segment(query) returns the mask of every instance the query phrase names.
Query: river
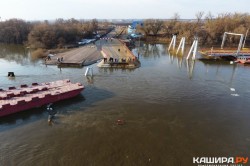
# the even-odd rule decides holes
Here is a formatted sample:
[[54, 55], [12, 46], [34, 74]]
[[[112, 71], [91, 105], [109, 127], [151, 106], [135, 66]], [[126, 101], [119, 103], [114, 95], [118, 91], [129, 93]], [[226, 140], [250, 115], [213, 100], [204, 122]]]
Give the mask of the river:
[[[82, 82], [85, 86], [85, 90], [78, 96], [72, 99], [54, 103], [54, 108], [57, 112], [55, 120], [50, 126], [47, 122], [47, 113], [45, 107], [34, 109], [6, 117], [0, 118], [0, 165], [17, 165], [24, 166], [43, 165], [52, 166], [57, 165], [92, 166], [129, 165], [184, 166], [193, 165], [193, 157], [249, 157], [250, 151], [250, 108], [248, 104], [250, 97], [250, 67], [239, 64], [229, 64], [229, 62], [203, 62], [198, 60], [188, 62], [182, 57], [168, 55], [166, 45], [144, 45], [140, 55], [141, 67], [133, 70], [123, 69], [107, 69], [97, 68], [96, 63], [92, 65], [94, 77], [84, 77], [85, 68], [58, 68], [54, 66], [45, 66], [40, 60], [33, 57], [28, 50], [20, 46], [12, 46], [0, 45], [0, 87], [5, 88], [22, 84], [30, 84], [34, 82], [46, 82], [61, 79], [69, 79], [73, 82]], [[15, 72], [16, 77], [12, 79], [7, 77], [7, 73], [11, 71]], [[123, 120], [124, 124], [116, 125], [117, 120]], [[137, 54], [138, 49], [132, 51]]]

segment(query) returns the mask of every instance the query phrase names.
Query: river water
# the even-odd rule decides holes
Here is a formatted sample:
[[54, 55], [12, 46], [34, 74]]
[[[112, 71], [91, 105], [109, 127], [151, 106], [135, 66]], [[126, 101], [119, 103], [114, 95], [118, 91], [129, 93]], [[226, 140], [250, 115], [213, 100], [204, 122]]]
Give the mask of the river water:
[[[198, 60], [187, 62], [185, 58], [168, 55], [165, 45], [144, 45], [140, 55], [141, 67], [133, 70], [117, 69], [100, 69], [93, 63], [94, 77], [84, 77], [85, 68], [64, 68], [60, 69], [55, 66], [44, 66], [42, 62], [31, 55], [29, 51], [20, 46], [12, 46], [0, 45], [0, 88], [23, 84], [29, 84], [33, 82], [45, 82], [68, 78], [73, 82], [82, 82], [85, 86], [85, 90], [78, 96], [72, 99], [54, 103], [54, 108], [57, 112], [56, 117], [52, 125], [47, 124], [48, 115], [44, 107], [34, 109], [6, 117], [0, 118], [0, 165], [19, 165], [23, 166], [36, 165], [105, 166], [116, 165], [129, 165], [184, 166], [193, 165], [193, 157], [249, 157], [250, 153], [250, 107], [249, 103], [250, 95], [250, 66], [235, 64], [231, 65], [227, 62], [203, 62]], [[6, 76], [9, 71], [15, 72], [15, 79], [10, 79]], [[116, 125], [117, 119], [124, 120], [124, 125]], [[139, 50], [133, 49], [135, 55]]]

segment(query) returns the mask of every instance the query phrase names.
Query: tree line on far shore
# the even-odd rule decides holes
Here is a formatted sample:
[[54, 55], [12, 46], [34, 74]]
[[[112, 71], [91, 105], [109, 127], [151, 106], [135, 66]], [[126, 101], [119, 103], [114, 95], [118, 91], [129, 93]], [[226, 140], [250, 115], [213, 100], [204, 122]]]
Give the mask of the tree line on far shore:
[[0, 42], [3, 43], [9, 43], [20, 44], [24, 44], [22, 43], [28, 40], [28, 35], [32, 29], [33, 25], [29, 22], [25, 22], [24, 20], [16, 19], [11, 19], [9, 20], [0, 22]]
[[[47, 49], [56, 48], [60, 48], [68, 44], [74, 44], [81, 39], [86, 38], [90, 38], [97, 33], [98, 27], [109, 27], [112, 23], [104, 22], [99, 22], [95, 19], [86, 21], [77, 20], [73, 18], [68, 20], [58, 19], [52, 23], [47, 21], [37, 22], [29, 22], [19, 19], [12, 19], [0, 22], [0, 42], [5, 43], [24, 44], [28, 45], [32, 48], [43, 48]], [[186, 37], [186, 41], [190, 43], [193, 41], [194, 36], [199, 37], [199, 40], [202, 45], [214, 45], [220, 43], [224, 32], [232, 32], [245, 34], [250, 25], [250, 15], [247, 13], [229, 13], [219, 14], [214, 17], [211, 13], [197, 12], [195, 16], [197, 19], [189, 20], [182, 20], [177, 12], [170, 20], [150, 19], [144, 20], [143, 26], [137, 25], [137, 31], [145, 34], [146, 38], [155, 39], [159, 38], [170, 39], [174, 33], [182, 37]], [[229, 43], [233, 43], [237, 44], [239, 41], [239, 37], [231, 36], [229, 39]]]
[[90, 38], [97, 33], [98, 25], [98, 21], [95, 19], [88, 21], [80, 21], [72, 18], [67, 20], [61, 19], [57, 19], [54, 23], [50, 23], [46, 20], [42, 22], [27, 22], [23, 20], [19, 19], [11, 19], [6, 21], [0, 22], [0, 42], [3, 43], [24, 44], [28, 45], [32, 48], [43, 48], [47, 49], [54, 48], [60, 48], [65, 45], [70, 44], [74, 44], [84, 38]]
[[36, 48], [52, 48], [56, 47], [60, 48], [66, 44], [71, 44], [75, 43], [85, 37], [90, 38], [88, 37], [92, 37], [93, 34], [97, 32], [98, 24], [98, 22], [95, 18], [91, 21], [85, 22], [81, 22], [77, 20], [73, 19], [65, 20], [61, 19], [57, 19], [52, 25], [47, 22], [42, 23], [34, 25], [33, 30], [29, 33], [28, 37], [28, 41], [31, 47]]
[[[175, 13], [171, 20], [165, 21], [161, 20], [149, 19], [145, 20], [143, 26], [137, 25], [137, 32], [143, 33], [146, 37], [171, 38], [173, 34], [177, 34], [181, 37], [186, 37], [186, 40], [190, 43], [193, 41], [194, 37], [198, 37], [201, 44], [204, 45], [215, 45], [221, 43], [224, 32], [231, 32], [243, 34], [245, 35], [247, 31], [250, 27], [250, 15], [247, 13], [230, 13], [218, 14], [215, 18], [210, 12], [206, 14], [203, 12], [199, 12], [195, 15], [197, 19], [189, 20], [184, 20], [180, 19], [179, 13]], [[228, 42], [232, 44], [238, 44], [240, 38], [236, 36], [230, 36]]]

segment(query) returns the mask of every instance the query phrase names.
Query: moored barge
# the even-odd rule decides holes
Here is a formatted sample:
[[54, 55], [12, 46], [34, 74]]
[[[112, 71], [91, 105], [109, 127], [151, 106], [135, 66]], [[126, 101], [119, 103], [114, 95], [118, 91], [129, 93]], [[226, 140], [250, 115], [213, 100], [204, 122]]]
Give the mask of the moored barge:
[[59, 80], [57, 81], [38, 84], [39, 83], [33, 83], [29, 86], [25, 84], [21, 85], [20, 88], [14, 87], [10, 87], [6, 90], [2, 89], [0, 89], [0, 117], [1, 117], [19, 112], [33, 108], [40, 107], [44, 105], [66, 99], [71, 98], [79, 94], [84, 88], [84, 86], [80, 83], [71, 83], [69, 79], [65, 80]]

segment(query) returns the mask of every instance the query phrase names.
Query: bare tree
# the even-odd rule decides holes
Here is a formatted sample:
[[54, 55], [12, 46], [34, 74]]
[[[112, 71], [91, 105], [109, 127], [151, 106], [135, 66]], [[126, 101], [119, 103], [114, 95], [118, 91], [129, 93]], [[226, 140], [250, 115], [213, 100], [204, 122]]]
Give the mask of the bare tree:
[[97, 33], [98, 26], [98, 22], [97, 19], [93, 19], [91, 22], [91, 26], [92, 32]]
[[150, 35], [152, 29], [151, 26], [151, 21], [152, 20], [149, 19], [145, 20], [143, 26], [137, 26], [138, 31], [143, 31], [146, 36]]
[[152, 31], [153, 35], [155, 35], [156, 36], [161, 29], [162, 31], [163, 25], [164, 25], [162, 20], [154, 20], [152, 24]]
[[180, 17], [179, 13], [174, 13], [173, 17], [172, 18], [175, 22], [179, 20], [180, 18]]
[[162, 20], [154, 19], [148, 19], [144, 21], [144, 25], [143, 26], [139, 26], [138, 29], [138, 31], [142, 30], [145, 34], [146, 35], [150, 35], [152, 31], [152, 33], [155, 37], [158, 33], [160, 31], [163, 29], [164, 22]]
[[215, 18], [214, 17], [211, 12], [208, 12], [206, 16], [205, 15], [205, 20], [207, 21], [211, 21]]
[[0, 22], [0, 42], [7, 43], [23, 44], [23, 43], [27, 41], [27, 37], [32, 28], [32, 24], [23, 20], [17, 19], [11, 19], [6, 21]]
[[204, 12], [202, 11], [198, 12], [195, 14], [197, 20], [197, 24], [200, 24], [203, 16], [204, 14]]

